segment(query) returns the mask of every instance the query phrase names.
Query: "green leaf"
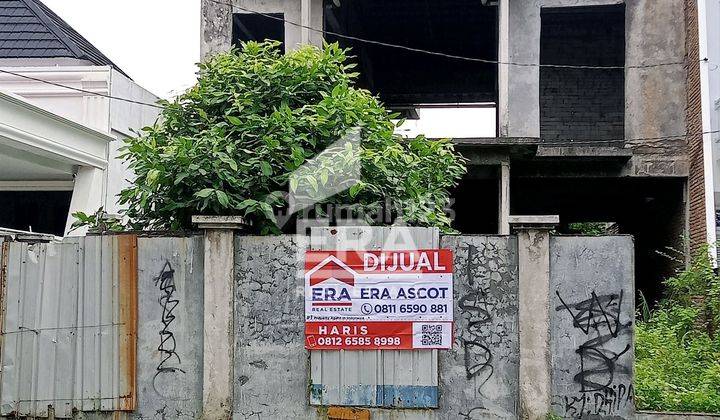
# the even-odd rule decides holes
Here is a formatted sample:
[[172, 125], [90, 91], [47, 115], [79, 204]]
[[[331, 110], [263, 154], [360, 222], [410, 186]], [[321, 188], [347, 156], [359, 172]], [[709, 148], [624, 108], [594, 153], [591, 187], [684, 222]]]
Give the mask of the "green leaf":
[[195, 196], [202, 198], [206, 198], [210, 196], [215, 190], [216, 189], [210, 188], [206, 188], [195, 193]]
[[320, 180], [322, 185], [326, 185], [327, 184], [329, 175], [327, 170], [322, 170], [320, 173]]
[[272, 208], [269, 204], [264, 202], [260, 202], [259, 204], [262, 212], [265, 217], [272, 221], [276, 223], [277, 221]]
[[247, 208], [251, 206], [257, 205], [258, 201], [253, 199], [245, 199], [247, 200], [243, 200], [237, 207], [238, 210], [241, 210]]
[[262, 161], [261, 164], [261, 168], [263, 175], [267, 177], [271, 175], [272, 175], [273, 171], [271, 166], [268, 162], [264, 161]]
[[242, 124], [242, 122], [240, 118], [230, 115], [228, 115], [227, 118], [230, 123], [236, 126], [241, 126]]
[[148, 185], [154, 186], [156, 183], [160, 173], [160, 171], [156, 169], [153, 169], [149, 170], [146, 176], [146, 181]]
[[298, 181], [297, 177], [293, 176], [291, 176], [289, 182], [290, 189], [292, 192], [296, 192], [298, 185]]
[[363, 189], [363, 185], [359, 183], [355, 183], [357, 184], [352, 185], [349, 190], [349, 195], [353, 198], [355, 198], [359, 192]]
[[216, 189], [215, 193], [218, 199], [218, 202], [224, 207], [228, 207], [229, 203], [229, 198], [225, 192]]
[[178, 185], [180, 183], [191, 174], [187, 173], [186, 171], [185, 173], [181, 173], [176, 179], [175, 178], [174, 185]]

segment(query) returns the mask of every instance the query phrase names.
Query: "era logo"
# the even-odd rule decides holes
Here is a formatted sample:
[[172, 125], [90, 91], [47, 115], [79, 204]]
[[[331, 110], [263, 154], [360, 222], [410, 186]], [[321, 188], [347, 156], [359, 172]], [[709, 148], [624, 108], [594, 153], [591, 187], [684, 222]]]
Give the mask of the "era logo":
[[356, 273], [343, 262], [334, 256], [329, 256], [317, 265], [307, 273], [311, 290], [312, 306], [352, 306], [352, 301], [350, 292], [354, 286]]

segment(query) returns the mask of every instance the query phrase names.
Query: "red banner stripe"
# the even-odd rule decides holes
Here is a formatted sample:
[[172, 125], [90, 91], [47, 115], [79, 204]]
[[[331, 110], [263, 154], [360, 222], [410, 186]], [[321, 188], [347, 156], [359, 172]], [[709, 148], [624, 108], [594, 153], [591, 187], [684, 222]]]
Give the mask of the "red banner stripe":
[[338, 269], [337, 263], [329, 261], [321, 266], [319, 265], [330, 256], [335, 257], [358, 274], [392, 274], [415, 273], [452, 273], [453, 256], [451, 250], [445, 249], [423, 249], [417, 250], [382, 251], [372, 250], [362, 251], [306, 251], [305, 271], [309, 271], [318, 268], [316, 271], [324, 271], [326, 266], [335, 273]]

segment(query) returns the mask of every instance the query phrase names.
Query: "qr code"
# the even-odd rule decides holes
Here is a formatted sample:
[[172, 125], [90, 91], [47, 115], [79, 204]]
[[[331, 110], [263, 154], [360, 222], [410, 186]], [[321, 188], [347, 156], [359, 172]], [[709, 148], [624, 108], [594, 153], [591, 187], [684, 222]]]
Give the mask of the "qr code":
[[422, 338], [421, 340], [422, 346], [442, 346], [442, 339], [443, 325], [435, 325], [422, 325]]

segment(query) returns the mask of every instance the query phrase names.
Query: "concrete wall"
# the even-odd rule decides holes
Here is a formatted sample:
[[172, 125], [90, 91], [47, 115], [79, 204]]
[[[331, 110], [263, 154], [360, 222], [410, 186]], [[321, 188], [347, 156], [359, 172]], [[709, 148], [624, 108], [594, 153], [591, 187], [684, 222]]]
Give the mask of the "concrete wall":
[[515, 237], [505, 236], [444, 236], [440, 247], [452, 249], [454, 256], [455, 341], [451, 350], [440, 352], [439, 369], [441, 391], [439, 413], [442, 418], [453, 418], [459, 414], [469, 419], [482, 418], [518, 418], [518, 373], [519, 363], [518, 312], [517, 241]]
[[[683, 136], [686, 132], [685, 115], [685, 69], [682, 64], [668, 66], [625, 69], [625, 122], [624, 137], [628, 139], [679, 135]], [[683, 61], [685, 54], [685, 29], [682, 0], [626, 0], [625, 65], [632, 66]], [[540, 137], [540, 124], [539, 71], [537, 67], [508, 66], [500, 65], [501, 81], [506, 80], [507, 86], [500, 85], [501, 96], [505, 92], [506, 98], [500, 98], [500, 134], [504, 136]], [[540, 12], [542, 7], [562, 7], [602, 5], [623, 3], [623, 0], [596, 0], [579, 2], [575, 0], [540, 0], [536, 1], [509, 1], [506, 27], [501, 19], [500, 33], [501, 44], [509, 61], [524, 63], [538, 63], [540, 58]], [[666, 140], [642, 140], [629, 143], [635, 154], [622, 173], [627, 175], [686, 176], [688, 172], [685, 138]]]
[[[371, 409], [373, 418], [441, 419], [454, 417], [461, 413], [469, 418], [488, 417], [517, 418], [518, 333], [517, 314], [517, 246], [514, 237], [452, 236], [444, 238], [442, 245], [455, 252], [455, 309], [456, 317], [454, 350], [440, 352], [440, 406], [438, 410], [403, 410]], [[307, 246], [305, 239], [291, 236], [271, 237], [238, 236], [235, 242], [236, 301], [235, 305], [236, 331], [235, 387], [234, 416], [239, 419], [254, 415], [258, 418], [313, 418], [318, 415], [308, 404], [308, 384], [309, 354], [304, 348], [303, 289], [301, 261]]]
[[633, 386], [633, 373], [634, 355], [633, 338], [634, 316], [633, 241], [629, 236], [608, 237], [550, 237], [550, 286], [552, 393], [552, 406], [555, 413], [567, 418], [594, 416], [630, 418], [634, 415]]
[[302, 275], [304, 264], [304, 251], [308, 246], [304, 237], [287, 236], [273, 237], [240, 236], [236, 238], [235, 268], [236, 278], [235, 297], [236, 341], [234, 375], [234, 417], [240, 419], [252, 418], [265, 419], [281, 418], [294, 419], [312, 418], [315, 411], [308, 404], [309, 376], [309, 354], [304, 348], [304, 281]]
[[[684, 135], [687, 130], [685, 118], [686, 96], [685, 89], [686, 71], [683, 64], [671, 66], [627, 69], [625, 80], [625, 137], [629, 139], [665, 136]], [[626, 65], [633, 66], [656, 63], [681, 62], [685, 59], [685, 41], [684, 2], [680, 0], [627, 0], [626, 5]], [[660, 140], [643, 140], [629, 143], [636, 155], [628, 170], [630, 175], [687, 175], [689, 169], [686, 156], [686, 138]]]
[[203, 238], [199, 236], [188, 237], [138, 238], [138, 305], [137, 380], [138, 408], [132, 416], [139, 419], [163, 418], [184, 419], [197, 419], [202, 411], [203, 321], [202, 313], [203, 291]]
[[[210, 54], [216, 53], [230, 49], [232, 38], [232, 13], [248, 13], [243, 10], [208, 0], [202, 0], [201, 33], [201, 59]], [[225, 2], [254, 11], [264, 13], [284, 13], [284, 17], [287, 21], [302, 24], [301, 5], [306, 3], [310, 8], [310, 17], [309, 26], [316, 28], [323, 28], [322, 13], [322, 0], [234, 0]], [[285, 40], [286, 50], [294, 49], [303, 42], [303, 29], [295, 25], [285, 23]], [[317, 45], [322, 45], [322, 35], [317, 32], [309, 31], [308, 34], [310, 43]]]
[[[632, 418], [633, 308], [633, 244], [630, 236], [607, 237], [549, 237], [549, 273], [536, 273], [535, 280], [549, 284], [549, 305], [538, 309], [550, 317], [550, 335], [552, 411], [566, 418], [598, 415], [604, 418]], [[451, 350], [439, 352], [439, 408], [416, 410], [362, 409], [374, 419], [524, 418], [520, 405], [520, 331], [533, 328], [533, 319], [519, 326], [520, 299], [518, 266], [523, 267], [521, 259], [544, 252], [536, 243], [518, 241], [517, 236], [442, 236], [440, 246], [454, 251], [455, 342]], [[233, 316], [235, 351], [232, 369], [232, 412], [235, 419], [300, 419], [327, 418], [327, 407], [312, 408], [309, 403], [310, 356], [304, 348], [303, 256], [310, 242], [304, 237], [288, 236], [261, 237], [236, 235], [234, 242], [234, 303]], [[201, 418], [203, 407], [204, 367], [203, 350], [207, 338], [203, 307], [205, 262], [203, 237], [138, 237], [137, 410], [120, 418]], [[78, 413], [79, 418], [109, 418], [111, 413]], [[540, 291], [540, 284], [531, 285], [525, 294]], [[546, 411], [530, 418], [544, 418]]]
[[[631, 237], [552, 237], [550, 244], [550, 304], [548, 308], [551, 328], [550, 341], [552, 385], [552, 411], [570, 419], [589, 410], [592, 414], [630, 418], [633, 408], [632, 393], [633, 246]], [[468, 418], [516, 418], [520, 416], [519, 397], [518, 244], [515, 236], [444, 236], [440, 246], [453, 250], [455, 270], [455, 342], [452, 350], [440, 352], [439, 369], [440, 402], [438, 410], [403, 410], [369, 409], [373, 418], [440, 419], [461, 416]], [[308, 406], [309, 357], [303, 346], [303, 323], [302, 256], [308, 242], [291, 236], [273, 237], [238, 236], [235, 241], [236, 301], [235, 305], [236, 349], [234, 372], [234, 417], [239, 418], [315, 418], [324, 414]]]

